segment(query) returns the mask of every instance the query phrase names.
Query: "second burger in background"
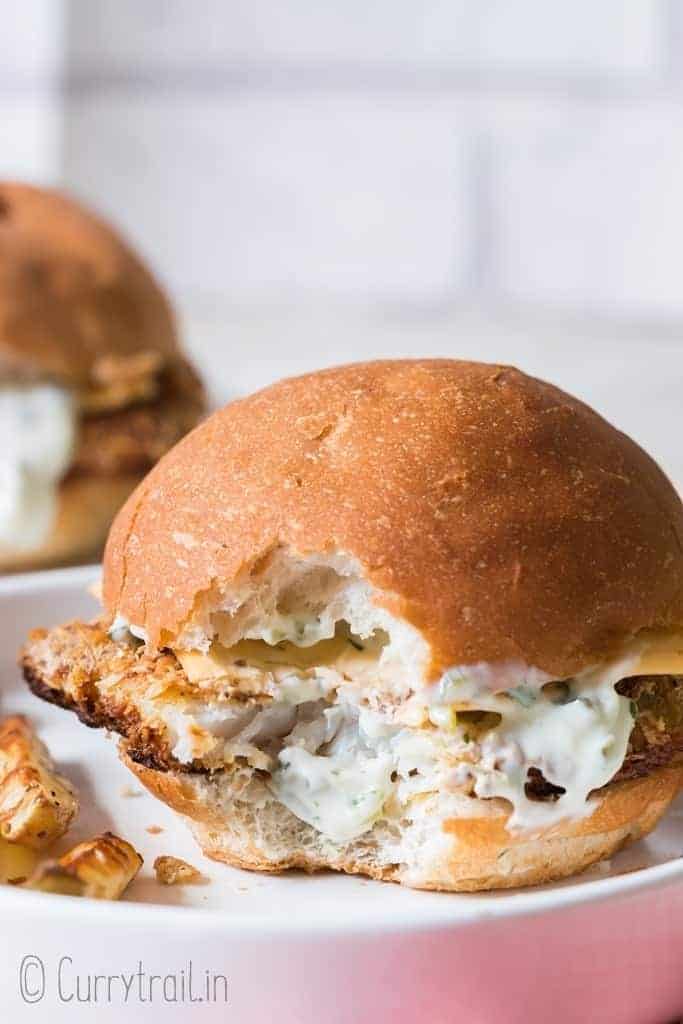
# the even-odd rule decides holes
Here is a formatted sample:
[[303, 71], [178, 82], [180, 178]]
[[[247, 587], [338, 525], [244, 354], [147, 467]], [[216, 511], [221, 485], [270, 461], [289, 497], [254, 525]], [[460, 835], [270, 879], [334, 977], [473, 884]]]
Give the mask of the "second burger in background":
[[98, 556], [113, 515], [136, 485], [158, 459], [198, 422], [206, 408], [202, 383], [179, 349], [173, 311], [161, 288], [144, 264], [110, 227], [61, 193], [20, 184], [0, 182], [0, 521], [0, 572], [64, 564]]

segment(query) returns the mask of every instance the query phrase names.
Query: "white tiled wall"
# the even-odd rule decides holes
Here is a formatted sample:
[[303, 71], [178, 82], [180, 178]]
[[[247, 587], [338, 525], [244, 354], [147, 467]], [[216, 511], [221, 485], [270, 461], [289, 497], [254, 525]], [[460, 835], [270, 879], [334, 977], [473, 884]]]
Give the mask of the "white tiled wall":
[[167, 275], [175, 288], [241, 299], [333, 293], [340, 296], [394, 297], [404, 291], [416, 300], [437, 300], [462, 287], [468, 268], [472, 212], [465, 199], [469, 171], [464, 144], [451, 101], [433, 103], [413, 94], [369, 98], [363, 95], [237, 92], [225, 96], [152, 94], [143, 105], [115, 92], [95, 97], [78, 95], [69, 107], [65, 174], [76, 191], [104, 208], [144, 242], [147, 252], [168, 254]]
[[683, 108], [678, 100], [605, 102], [563, 101], [554, 103], [552, 109], [526, 108], [521, 114], [502, 109], [494, 119], [495, 154], [492, 188], [496, 229], [495, 278], [501, 295], [511, 302], [538, 303], [646, 318], [650, 314], [672, 319], [683, 312]]
[[477, 305], [669, 320], [683, 317], [680, 267], [683, 263], [683, 4], [668, 0], [335, 0], [29, 0], [13, 5], [0, 34], [0, 107], [3, 173], [56, 177], [119, 221], [183, 299], [220, 296], [230, 304], [328, 299], [426, 309]]
[[0, 75], [3, 91], [11, 91], [22, 84], [35, 87], [45, 83], [62, 69], [65, 51], [64, 20], [62, 5], [59, 0], [27, 0], [15, 2], [10, 1], [2, 3], [2, 24], [0, 32]]
[[59, 82], [65, 62], [64, 22], [60, 0], [28, 0], [19, 3], [6, 2], [2, 4], [0, 24], [0, 175], [42, 181], [53, 180], [61, 175], [62, 102], [59, 93]]
[[71, 0], [71, 51], [77, 68], [101, 71], [185, 66], [197, 70], [206, 62], [295, 62], [301, 66], [356, 64], [401, 66], [418, 71], [438, 63], [444, 70], [468, 67], [489, 69], [514, 68], [571, 72], [639, 73], [650, 71], [660, 61], [665, 25], [659, 3], [648, 0], [572, 0], [420, 0], [283, 0], [202, 0], [201, 4], [180, 0]]
[[62, 131], [61, 106], [50, 90], [30, 92], [19, 90], [14, 94], [0, 89], [0, 176], [7, 178], [20, 178], [41, 183], [49, 183], [61, 177]]

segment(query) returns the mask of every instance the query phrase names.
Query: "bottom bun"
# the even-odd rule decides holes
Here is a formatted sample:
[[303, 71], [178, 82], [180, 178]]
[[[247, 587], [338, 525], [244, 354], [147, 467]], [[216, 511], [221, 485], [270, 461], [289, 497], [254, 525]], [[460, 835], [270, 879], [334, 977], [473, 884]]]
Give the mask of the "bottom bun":
[[112, 519], [145, 474], [123, 474], [109, 477], [95, 474], [69, 477], [59, 487], [57, 514], [52, 531], [40, 548], [21, 552], [0, 548], [0, 573], [24, 571], [70, 564], [98, 558], [101, 553]]
[[525, 834], [507, 832], [505, 805], [496, 800], [471, 800], [476, 812], [473, 816], [444, 819], [436, 813], [438, 796], [422, 797], [402, 819], [376, 825], [368, 832], [347, 844], [336, 844], [299, 819], [273, 797], [261, 780], [247, 769], [211, 776], [163, 772], [135, 763], [122, 750], [122, 759], [149, 791], [186, 818], [203, 852], [209, 857], [249, 871], [278, 872], [295, 867], [310, 872], [329, 869], [397, 882], [416, 888], [469, 892], [531, 885], [561, 879], [581, 871], [652, 831], [683, 784], [683, 765], [660, 768], [645, 777], [608, 785], [596, 798], [596, 809], [589, 817], [560, 824], [543, 833]]

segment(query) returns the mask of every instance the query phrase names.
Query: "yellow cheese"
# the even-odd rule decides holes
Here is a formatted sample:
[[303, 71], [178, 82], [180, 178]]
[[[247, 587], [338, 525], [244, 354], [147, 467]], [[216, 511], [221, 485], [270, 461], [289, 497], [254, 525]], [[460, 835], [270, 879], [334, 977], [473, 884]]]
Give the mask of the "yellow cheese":
[[189, 681], [193, 683], [203, 681], [215, 680], [223, 678], [228, 674], [228, 669], [223, 663], [221, 658], [212, 650], [207, 653], [193, 651], [175, 650], [175, 654], [183, 669]]
[[630, 676], [647, 675], [683, 675], [683, 635], [677, 634], [652, 633], [643, 637], [642, 652], [637, 663], [629, 673]]
[[[208, 652], [176, 650], [175, 653], [190, 682], [210, 681], [238, 675], [240, 669], [248, 668], [267, 672], [279, 669], [290, 669], [303, 672], [319, 666], [332, 666], [343, 675], [352, 672], [356, 678], [369, 670], [376, 669], [382, 641], [374, 639], [360, 641], [362, 650], [343, 633], [339, 632], [336, 636], [307, 647], [300, 647], [288, 641], [270, 645], [261, 640], [242, 640], [229, 648], [215, 641]], [[628, 676], [649, 675], [683, 675], [683, 634], [642, 633], [636, 642], [636, 649], [639, 653], [638, 659]], [[464, 709], [476, 706], [468, 702], [452, 705]]]
[[175, 650], [175, 653], [190, 682], [215, 680], [234, 675], [236, 670], [246, 667], [263, 671], [272, 671], [276, 669], [290, 669], [305, 671], [320, 666], [333, 666], [342, 673], [353, 666], [354, 671], [377, 664], [378, 644], [372, 641], [364, 642], [362, 651], [343, 634], [339, 634], [332, 638], [321, 641], [310, 647], [300, 647], [287, 641], [271, 646], [260, 640], [242, 640], [228, 648], [215, 641], [207, 654], [196, 651]]

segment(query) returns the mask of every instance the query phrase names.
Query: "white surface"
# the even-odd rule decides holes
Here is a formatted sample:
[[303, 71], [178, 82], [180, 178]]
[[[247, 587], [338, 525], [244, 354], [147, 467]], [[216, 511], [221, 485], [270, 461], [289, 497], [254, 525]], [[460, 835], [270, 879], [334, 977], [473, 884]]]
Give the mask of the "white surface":
[[3, 3], [2, 8], [2, 30], [0, 34], [0, 79], [4, 79], [4, 86], [10, 85], [12, 77], [18, 82], [44, 82], [62, 69], [65, 55], [65, 44], [63, 10], [64, 0], [31, 0], [27, 3]]
[[505, 301], [521, 304], [539, 303], [565, 309], [578, 307], [640, 317], [656, 310], [658, 316], [674, 318], [681, 313], [680, 265], [683, 258], [683, 203], [679, 202], [679, 186], [683, 169], [680, 104], [675, 101], [586, 104], [584, 100], [558, 100], [543, 111], [531, 104], [501, 103], [487, 120], [496, 139], [492, 172], [493, 217], [498, 229], [496, 252], [496, 283]]
[[[504, 894], [460, 895], [425, 893], [333, 874], [310, 877], [298, 874], [270, 877], [244, 873], [203, 859], [182, 824], [151, 796], [125, 797], [123, 787], [138, 786], [117, 760], [114, 743], [98, 731], [87, 731], [71, 714], [39, 702], [28, 693], [14, 665], [16, 649], [30, 627], [94, 613], [95, 605], [83, 589], [98, 573], [88, 568], [0, 580], [0, 611], [2, 662], [1, 714], [28, 713], [65, 773], [75, 781], [81, 794], [83, 811], [69, 838], [70, 843], [107, 827], [131, 841], [145, 855], [145, 867], [123, 903], [111, 905], [31, 893], [8, 887], [0, 890], [0, 913], [4, 923], [0, 939], [0, 993], [16, 998], [16, 973], [22, 957], [28, 953], [55, 958], [59, 949], [77, 959], [91, 961], [107, 941], [131, 962], [176, 950], [179, 935], [200, 963], [222, 963], [227, 953], [231, 968], [250, 943], [303, 943], [305, 950], [322, 941], [339, 950], [338, 971], [362, 972], [359, 964], [343, 960], [373, 935], [384, 934], [384, 944], [404, 938], [416, 945], [438, 934], [456, 936], [461, 928], [487, 925], [495, 942], [496, 921], [502, 927], [519, 915], [535, 918], [605, 901], [601, 914], [607, 916], [630, 894], [643, 894], [683, 883], [683, 804], [673, 811], [651, 838], [616, 856], [610, 864], [562, 884]], [[183, 856], [202, 870], [207, 880], [204, 885], [173, 888], [158, 887], [152, 872], [153, 858], [162, 853]], [[310, 1014], [282, 1019], [307, 1022], [321, 1018]], [[255, 1010], [250, 1022], [270, 1020]], [[159, 825], [164, 831], [152, 836], [145, 829]], [[326, 1021], [357, 1019], [331, 1014]], [[17, 1012], [29, 1011], [17, 997]], [[274, 995], [265, 983], [263, 1000]]]
[[517, 0], [513, 5], [500, 0], [424, 0], [419, 5], [409, 0], [348, 0], [344, 3], [325, 0], [312, 5], [306, 0], [290, 0], [285, 6], [275, 0], [253, 0], [248, 4], [203, 0], [201, 19], [187, 0], [97, 0], [71, 0], [71, 55], [75, 67], [96, 74], [104, 68], [114, 69], [184, 66], [194, 68], [203, 61], [296, 61], [328, 66], [351, 62], [424, 68], [436, 64], [443, 67], [559, 67], [564, 71], [644, 72], [656, 67], [663, 57], [663, 10], [656, 0], [603, 0], [598, 6], [591, 0], [574, 0], [573, 4], [549, 3], [545, 0]]
[[0, 159], [0, 173], [2, 178], [26, 180], [41, 184], [52, 183], [60, 175], [61, 139], [61, 107], [56, 98], [48, 89], [25, 91], [0, 90], [0, 137], [3, 141]]
[[226, 296], [305, 296], [310, 293], [380, 297], [405, 293], [418, 302], [435, 301], [464, 287], [468, 266], [472, 227], [466, 189], [469, 178], [467, 155], [450, 100], [417, 96], [343, 97], [302, 92], [280, 95], [248, 93], [225, 96], [154, 94], [143, 105], [124, 95], [91, 93], [74, 97], [69, 110], [65, 176], [77, 193], [117, 220], [177, 290]]

